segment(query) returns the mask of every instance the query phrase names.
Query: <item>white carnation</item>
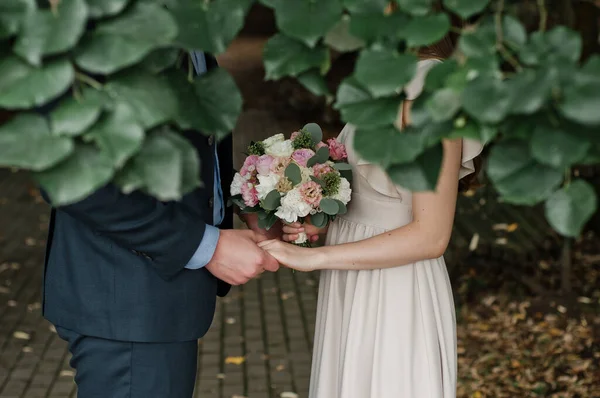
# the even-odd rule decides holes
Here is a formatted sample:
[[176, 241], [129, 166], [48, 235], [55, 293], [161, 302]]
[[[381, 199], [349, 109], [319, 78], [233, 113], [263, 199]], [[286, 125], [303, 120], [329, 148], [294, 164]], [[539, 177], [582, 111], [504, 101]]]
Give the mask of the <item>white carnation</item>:
[[266, 148], [271, 146], [276, 143], [284, 141], [285, 139], [284, 135], [280, 133], [270, 137], [262, 141], [264, 147]]
[[281, 176], [275, 173], [271, 173], [267, 175], [258, 175], [258, 179], [259, 183], [256, 187], [257, 194], [259, 200], [263, 200], [269, 193], [275, 189], [281, 177]]
[[302, 180], [303, 184], [305, 182], [311, 181], [311, 176], [314, 176], [314, 170], [311, 168], [310, 168], [299, 166], [300, 168]]
[[241, 187], [246, 183], [246, 179], [238, 173], [237, 172], [234, 176], [230, 189], [231, 195], [233, 196], [242, 194], [241, 193]]
[[299, 217], [306, 217], [312, 209], [311, 205], [303, 201], [302, 197], [297, 188], [290, 191], [282, 198], [280, 206], [275, 214], [279, 218], [289, 223], [292, 223], [297, 221]]
[[350, 202], [352, 190], [351, 190], [349, 181], [345, 178], [342, 177], [340, 181], [340, 185], [337, 194], [332, 197], [334, 199], [341, 201], [345, 205], [349, 202]]
[[285, 141], [276, 142], [271, 145], [265, 147], [265, 153], [272, 156], [277, 157], [290, 157], [294, 151], [293, 144], [291, 140], [283, 140]]
[[306, 233], [304, 232], [302, 232], [298, 234], [298, 238], [293, 243], [300, 244], [307, 242], [308, 238]]

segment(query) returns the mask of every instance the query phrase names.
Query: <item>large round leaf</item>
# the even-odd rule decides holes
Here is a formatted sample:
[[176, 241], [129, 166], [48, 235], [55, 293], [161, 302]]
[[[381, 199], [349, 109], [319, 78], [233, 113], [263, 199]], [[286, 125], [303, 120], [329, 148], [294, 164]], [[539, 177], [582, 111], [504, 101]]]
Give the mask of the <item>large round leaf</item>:
[[346, 15], [328, 32], [324, 39], [325, 44], [337, 51], [344, 52], [349, 52], [357, 50], [364, 47], [365, 43], [363, 40], [352, 35], [349, 30], [350, 22], [350, 18]]
[[386, 7], [390, 2], [387, 0], [342, 0], [343, 6], [349, 11], [353, 13], [365, 12], [382, 13]]
[[527, 40], [527, 33], [526, 29], [520, 21], [514, 17], [509, 15], [504, 15], [502, 20], [503, 40], [508, 46], [512, 48], [517, 49], [524, 45]]
[[474, 31], [462, 34], [458, 43], [458, 47], [461, 52], [468, 57], [473, 58], [485, 58], [495, 54], [496, 52], [496, 33], [493, 25], [481, 25]]
[[542, 125], [538, 125], [535, 130], [531, 142], [531, 152], [534, 158], [539, 162], [557, 169], [565, 169], [575, 164], [584, 158], [592, 144], [577, 134], [579, 132], [569, 132], [562, 129]]
[[583, 44], [582, 42], [581, 35], [577, 32], [564, 26], [557, 26], [545, 34], [545, 40], [549, 47], [549, 50], [552, 55], [567, 59], [573, 62], [577, 62], [581, 58]]
[[80, 97], [72, 97], [65, 99], [55, 108], [51, 112], [50, 117], [53, 134], [64, 136], [77, 136], [81, 134], [96, 122], [105, 106], [108, 96], [103, 92], [94, 93], [92, 90], [86, 90], [85, 94]]
[[353, 13], [350, 20], [349, 29], [350, 34], [369, 43], [374, 42], [382, 42], [386, 43], [399, 41], [402, 28], [407, 24], [410, 19], [406, 14], [397, 12], [387, 15], [381, 12], [366, 12], [364, 13]]
[[196, 148], [182, 136], [172, 131], [165, 131], [163, 134], [178, 148], [181, 159], [181, 194], [184, 195], [203, 185], [200, 179], [200, 169], [201, 165]]
[[113, 162], [114, 165], [118, 168], [122, 167], [129, 158], [139, 151], [144, 139], [144, 129], [138, 121], [135, 111], [127, 104], [123, 103], [117, 103], [112, 111], [106, 113], [90, 130], [86, 132], [85, 138], [94, 140]]
[[72, 66], [68, 61], [59, 59], [48, 63], [41, 67], [30, 66], [16, 57], [12, 56], [0, 59], [0, 107], [13, 109], [38, 107], [47, 103], [67, 90], [73, 82], [74, 76], [74, 71]]
[[52, 166], [64, 159], [71, 154], [74, 148], [73, 141], [68, 138], [52, 136], [47, 122], [41, 115], [25, 113], [17, 116], [0, 127], [0, 166], [9, 167], [17, 167], [36, 171], [43, 170]]
[[296, 76], [312, 68], [322, 68], [328, 61], [327, 48], [319, 46], [315, 48], [311, 48], [298, 41], [283, 35], [279, 34], [271, 38], [265, 46], [263, 55], [266, 74], [265, 77], [268, 80], [276, 80], [286, 76]]
[[402, 28], [402, 37], [406, 40], [408, 47], [415, 47], [426, 46], [437, 42], [443, 38], [447, 33], [451, 26], [450, 20], [447, 14], [443, 13], [438, 13], [436, 14], [412, 18], [406, 26]]
[[323, 36], [339, 21], [342, 16], [343, 8], [340, 0], [317, 1], [297, 0], [286, 0], [279, 3], [275, 4], [275, 11], [276, 21], [278, 26], [282, 32], [301, 41], [311, 47], [314, 47], [318, 40]]
[[184, 129], [194, 129], [208, 135], [214, 135], [221, 139], [231, 133], [242, 108], [242, 97], [232, 77], [223, 69], [215, 69], [197, 78], [191, 84], [185, 76], [177, 71], [169, 75], [169, 80], [172, 84], [178, 99], [178, 113], [176, 117], [177, 124]]
[[428, 14], [431, 10], [434, 0], [396, 0], [397, 3], [402, 10], [413, 15], [420, 16]]
[[58, 3], [56, 12], [46, 9], [38, 9], [28, 14], [24, 21], [22, 29], [13, 49], [16, 53], [35, 65], [39, 65], [43, 56], [60, 53], [69, 50], [75, 46], [85, 31], [88, 13], [88, 9], [84, 0], [63, 0]]
[[96, 29], [84, 38], [82, 44], [78, 47], [75, 59], [78, 66], [90, 72], [102, 74], [109, 74], [136, 63], [141, 60], [154, 49], [169, 44], [176, 36], [178, 31], [176, 23], [171, 14], [162, 7], [153, 3], [137, 2], [134, 6], [128, 9], [122, 16], [99, 23]]
[[491, 0], [444, 0], [443, 3], [446, 8], [451, 11], [462, 17], [463, 19], [467, 19], [472, 16], [481, 12], [486, 8], [490, 1]]
[[594, 126], [600, 125], [600, 82], [591, 82], [584, 84], [577, 81], [573, 84], [565, 89], [563, 101], [559, 105], [559, 109], [564, 116], [573, 121], [587, 125]]
[[557, 77], [554, 69], [550, 68], [542, 68], [536, 71], [529, 69], [523, 71], [507, 82], [512, 95], [511, 106], [511, 113], [518, 114], [533, 114], [542, 108], [550, 99], [552, 89], [556, 82]]
[[177, 21], [179, 31], [176, 41], [182, 46], [190, 50], [206, 51], [215, 55], [224, 52], [243, 26], [246, 15], [252, 2], [248, 0], [220, 0], [211, 2], [191, 0], [182, 0], [176, 2], [170, 10]]
[[435, 189], [437, 184], [441, 167], [443, 155], [443, 147], [441, 143], [440, 143], [428, 149], [419, 156], [413, 162], [393, 165], [386, 170], [392, 181], [403, 188], [414, 192], [427, 191], [431, 191]]
[[57, 206], [70, 204], [83, 199], [110, 181], [114, 175], [114, 171], [112, 163], [105, 153], [93, 146], [80, 144], [76, 146], [73, 154], [65, 160], [52, 168], [41, 172], [35, 173], [34, 177], [44, 189], [49, 196], [53, 205]]
[[436, 91], [429, 99], [426, 104], [431, 116], [434, 121], [439, 122], [448, 120], [453, 117], [461, 107], [461, 98], [460, 93], [448, 88], [447, 88]]
[[170, 48], [160, 48], [155, 50], [149, 54], [140, 62], [139, 66], [152, 73], [157, 74], [171, 67], [176, 63], [178, 59], [181, 51], [177, 48], [172, 47]]
[[357, 152], [364, 160], [378, 164], [383, 167], [387, 167], [394, 163], [406, 163], [414, 161], [424, 150], [422, 137], [417, 133], [401, 133], [393, 125], [374, 129], [357, 129], [354, 139], [354, 147]]
[[563, 170], [558, 170], [541, 164], [532, 159], [527, 144], [519, 141], [507, 141], [496, 145], [491, 149], [487, 167], [487, 173], [498, 191], [507, 202], [524, 205], [533, 205], [542, 201], [551, 195], [563, 180]]
[[129, 2], [129, 0], [86, 0], [89, 9], [89, 13], [92, 18], [97, 18], [111, 16], [118, 14], [123, 11]]
[[30, 13], [35, 9], [35, 0], [3, 0], [0, 4], [0, 40], [4, 39], [18, 32], [22, 22], [26, 17]]
[[485, 123], [497, 123], [503, 120], [510, 108], [511, 104], [511, 93], [506, 82], [482, 76], [470, 82], [465, 89], [462, 96], [463, 108], [468, 113], [474, 118]]
[[330, 92], [327, 83], [325, 79], [318, 69], [314, 68], [305, 72], [304, 72], [297, 77], [298, 82], [302, 84], [305, 88], [315, 95], [318, 96], [326, 95], [330, 95]]
[[546, 217], [552, 227], [562, 235], [575, 238], [579, 236], [588, 220], [591, 218], [598, 208], [598, 200], [594, 188], [587, 182], [583, 180], [575, 180], [569, 185], [555, 192], [545, 203], [545, 211]]
[[166, 78], [141, 71], [135, 70], [117, 76], [109, 82], [106, 86], [107, 91], [130, 104], [138, 121], [145, 129], [149, 129], [174, 118], [177, 111], [177, 100], [172, 88]]
[[396, 93], [411, 80], [416, 72], [418, 60], [416, 56], [409, 54], [401, 54], [394, 51], [386, 50], [365, 50], [361, 52], [356, 65], [355, 76], [356, 80], [371, 92], [376, 97], [388, 96]]

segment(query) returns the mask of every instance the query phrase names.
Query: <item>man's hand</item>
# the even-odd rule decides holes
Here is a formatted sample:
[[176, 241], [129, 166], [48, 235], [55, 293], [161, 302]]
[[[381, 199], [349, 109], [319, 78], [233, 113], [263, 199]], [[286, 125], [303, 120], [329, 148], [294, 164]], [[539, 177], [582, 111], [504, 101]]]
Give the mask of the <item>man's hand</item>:
[[258, 226], [258, 217], [257, 213], [246, 213], [244, 214], [240, 214], [240, 218], [244, 221], [249, 228], [256, 233], [260, 241], [270, 240], [275, 239], [281, 239], [282, 235], [282, 225], [281, 221], [278, 221], [268, 230], [263, 229]]
[[279, 264], [273, 257], [257, 246], [257, 243], [263, 239], [252, 231], [246, 230], [221, 230], [220, 235], [215, 252], [210, 262], [206, 265], [206, 269], [216, 277], [232, 285], [240, 285], [246, 283], [260, 274], [265, 270], [273, 272], [279, 270]]

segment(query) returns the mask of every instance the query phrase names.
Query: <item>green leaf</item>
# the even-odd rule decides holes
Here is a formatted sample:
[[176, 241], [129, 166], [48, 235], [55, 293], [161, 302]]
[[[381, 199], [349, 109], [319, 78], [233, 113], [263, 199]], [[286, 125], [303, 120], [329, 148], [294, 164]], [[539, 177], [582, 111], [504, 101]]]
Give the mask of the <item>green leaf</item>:
[[316, 96], [331, 95], [326, 81], [323, 76], [318, 69], [314, 68], [305, 72], [304, 72], [297, 77], [297, 80], [308, 90]]
[[521, 205], [533, 205], [542, 201], [550, 196], [563, 180], [563, 171], [552, 168], [541, 164], [532, 159], [529, 150], [527, 143], [513, 140], [502, 142], [491, 148], [487, 166], [487, 173], [494, 185], [505, 201]]
[[378, 164], [385, 168], [394, 163], [406, 163], [414, 161], [424, 150], [422, 137], [419, 134], [406, 132], [400, 132], [392, 125], [375, 129], [366, 129], [358, 128], [355, 134], [354, 141], [354, 148], [357, 152], [364, 160]]
[[526, 44], [527, 38], [527, 32], [525, 28], [521, 22], [516, 18], [510, 15], [504, 15], [502, 20], [503, 40], [508, 46], [514, 49], [517, 49]]
[[42, 56], [57, 54], [73, 48], [77, 43], [85, 30], [88, 12], [87, 6], [84, 0], [61, 0], [58, 4], [56, 13], [46, 9], [38, 9], [28, 14], [24, 21], [21, 32], [14, 46], [14, 52], [22, 57], [32, 64], [40, 66]]
[[487, 25], [482, 25], [472, 32], [467, 32], [462, 35], [459, 40], [458, 45], [459, 50], [466, 56], [470, 58], [485, 58], [496, 54], [496, 34], [493, 26]]
[[209, 2], [192, 0], [180, 0], [170, 10], [175, 18], [179, 27], [179, 33], [176, 40], [179, 44], [189, 50], [205, 51], [214, 54], [222, 54], [244, 25], [244, 20], [252, 2], [248, 0], [222, 0]]
[[268, 210], [272, 211], [276, 209], [280, 206], [281, 200], [281, 194], [276, 190], [271, 190], [273, 191], [269, 192], [265, 198], [262, 203], [262, 207], [266, 210]]
[[40, 115], [28, 113], [24, 113], [16, 116], [11, 120], [0, 126], [0, 166], [7, 167], [17, 167], [36, 171], [43, 170], [52, 166], [63, 160], [71, 154], [74, 148], [73, 141], [68, 138], [52, 136], [47, 121]]
[[328, 147], [320, 147], [316, 152], [316, 154], [307, 161], [307, 167], [311, 167], [315, 165], [316, 164], [322, 164], [328, 161], [329, 159], [330, 154], [329, 149]]
[[144, 71], [136, 70], [131, 70], [117, 76], [106, 85], [106, 90], [120, 99], [128, 103], [134, 111], [138, 121], [145, 129], [150, 129], [171, 119], [173, 119], [177, 111], [177, 99], [168, 81], [163, 76], [156, 76]]
[[334, 168], [339, 171], [350, 171], [352, 170], [352, 166], [350, 164], [341, 162], [339, 162], [334, 164]]
[[337, 200], [335, 200], [339, 207], [339, 211], [338, 211], [337, 215], [342, 215], [347, 213], [347, 206], [342, 202], [336, 199]]
[[567, 59], [573, 62], [577, 62], [581, 57], [583, 45], [581, 37], [579, 33], [564, 26], [557, 26], [545, 33], [545, 40], [549, 46], [549, 52], [554, 56], [555, 56]]
[[463, 108], [472, 117], [485, 123], [497, 123], [504, 119], [510, 108], [512, 96], [507, 84], [499, 79], [492, 79], [482, 76], [470, 82], [464, 91], [462, 96]]
[[437, 122], [445, 121], [453, 118], [461, 107], [461, 98], [460, 93], [448, 88], [447, 88], [436, 91], [429, 99], [426, 104], [433, 120]]
[[65, 160], [50, 169], [35, 173], [34, 177], [44, 189], [50, 198], [53, 205], [56, 206], [67, 205], [81, 200], [88, 196], [98, 189], [107, 184], [112, 178], [114, 174], [113, 166], [111, 161], [102, 151], [91, 145], [80, 144], [76, 146], [73, 154]]
[[181, 158], [181, 193], [184, 195], [191, 192], [195, 189], [203, 186], [200, 176], [201, 165], [196, 148], [186, 139], [180, 135], [170, 130], [166, 134], [170, 140], [179, 150]]
[[310, 176], [310, 179], [314, 182], [315, 182], [321, 186], [321, 188], [325, 188], [326, 187], [326, 183], [322, 180], [314, 176]]
[[173, 66], [176, 62], [180, 54], [180, 50], [176, 48], [160, 48], [153, 51], [141, 61], [140, 66], [151, 73], [157, 74]]
[[0, 59], [0, 106], [10, 109], [31, 108], [43, 105], [65, 92], [70, 86], [74, 79], [74, 71], [72, 65], [66, 60], [61, 59], [47, 63], [42, 67], [32, 67], [14, 56], [10, 56]]
[[586, 125], [595, 126], [600, 125], [600, 82], [592, 82], [585, 84], [576, 80], [575, 83], [565, 89], [562, 101], [559, 105], [559, 111], [567, 118], [573, 121]]
[[162, 46], [168, 45], [176, 37], [178, 30], [177, 25], [171, 14], [158, 4], [151, 3], [137, 2], [122, 15], [118, 18], [112, 19], [99, 23], [96, 29], [84, 37], [83, 41], [76, 51], [75, 60], [79, 67], [93, 73], [104, 74], [110, 74], [140, 61], [152, 51]]
[[35, 0], [2, 0], [0, 7], [0, 41], [17, 33], [22, 24], [23, 20], [31, 13], [35, 10]]
[[336, 108], [340, 110], [343, 121], [362, 127], [375, 127], [393, 124], [397, 118], [400, 105], [402, 100], [402, 96], [388, 97], [376, 99], [352, 78], [348, 78], [340, 86], [338, 90]]
[[533, 65], [533, 66], [541, 64], [544, 61], [549, 50], [549, 46], [546, 42], [546, 40], [543, 32], [537, 31], [529, 36], [529, 41], [520, 49], [519, 53], [519, 57], [521, 61], [527, 65]]
[[542, 164], [550, 166], [557, 169], [565, 169], [575, 164], [584, 158], [588, 151], [591, 145], [589, 141], [582, 139], [582, 137], [576, 134], [571, 134], [558, 128], [549, 127], [544, 125], [538, 125], [534, 131], [531, 141], [531, 152], [533, 157]]
[[451, 11], [458, 15], [465, 20], [476, 14], [480, 13], [486, 8], [490, 1], [491, 0], [444, 0], [443, 3], [446, 8]]
[[139, 151], [144, 140], [144, 130], [137, 119], [135, 111], [126, 103], [117, 103], [112, 111], [106, 113], [86, 134], [84, 138], [94, 140], [113, 162], [117, 168], [121, 168], [129, 158]]
[[278, 33], [270, 39], [265, 45], [263, 57], [266, 74], [264, 79], [271, 80], [276, 80], [286, 76], [297, 76], [306, 71], [313, 68], [320, 68], [327, 62], [328, 58], [327, 48], [320, 46], [311, 48], [298, 41]]
[[355, 51], [365, 46], [365, 42], [361, 39], [354, 36], [350, 33], [350, 18], [346, 15], [329, 31], [325, 37], [324, 42], [326, 45], [340, 52], [348, 52]]
[[285, 171], [285, 175], [291, 182], [294, 187], [302, 182], [302, 177], [301, 172], [299, 166], [294, 163], [292, 163], [287, 166]]
[[562, 235], [575, 238], [580, 236], [585, 225], [595, 213], [598, 207], [598, 200], [594, 188], [586, 181], [578, 179], [554, 193], [545, 203], [545, 211], [546, 217], [552, 227]]
[[443, 154], [443, 148], [441, 143], [440, 143], [428, 149], [416, 158], [414, 162], [393, 165], [386, 170], [390, 178], [395, 184], [413, 192], [428, 191], [433, 191], [436, 187], [441, 167]]
[[188, 82], [185, 76], [177, 71], [168, 76], [178, 97], [179, 111], [176, 121], [180, 128], [197, 130], [206, 135], [215, 135], [218, 139], [222, 139], [231, 133], [242, 110], [242, 97], [231, 75], [224, 69], [219, 68], [211, 71], [195, 79], [193, 83]]
[[411, 19], [405, 14], [398, 12], [386, 15], [381, 12], [366, 12], [362, 13], [351, 14], [349, 29], [350, 34], [368, 43], [377, 42], [399, 42], [401, 30], [408, 22]]
[[417, 57], [410, 54], [401, 54], [394, 51], [386, 50], [363, 50], [358, 58], [354, 75], [357, 81], [370, 91], [373, 96], [378, 97], [392, 95], [396, 93], [413, 78], [417, 69]]
[[436, 63], [427, 73], [425, 78], [425, 82], [424, 89], [427, 91], [435, 91], [446, 86], [446, 82], [451, 75], [456, 72], [458, 68], [458, 64], [456, 60], [451, 59], [444, 62]]
[[508, 87], [511, 92], [512, 97], [511, 102], [511, 113], [516, 114], [533, 114], [542, 108], [550, 99], [552, 88], [556, 81], [557, 77], [554, 69], [546, 68], [536, 70], [528, 69], [516, 74], [514, 78], [507, 81]]
[[379, 13], [383, 13], [384, 9], [385, 9], [389, 2], [388, 0], [342, 0], [343, 5], [346, 9], [352, 13], [368, 12]]
[[408, 13], [416, 16], [420, 16], [428, 14], [431, 10], [432, 6], [434, 2], [433, 0], [396, 0], [397, 4], [399, 5], [400, 9]]
[[450, 20], [447, 14], [443, 13], [439, 13], [437, 14], [429, 15], [412, 18], [406, 26], [402, 28], [402, 35], [406, 40], [408, 47], [417, 47], [426, 46], [437, 42], [443, 38], [447, 33], [451, 26]]
[[321, 128], [318, 124], [314, 123], [308, 123], [301, 129], [308, 132], [311, 134], [311, 137], [314, 144], [321, 142], [323, 139], [323, 133]]
[[[327, 198], [323, 198], [320, 202], [319, 207], [321, 208], [322, 212], [328, 215], [337, 215], [340, 210], [338, 203], [335, 200]], [[312, 215], [311, 218], [312, 220]]]
[[322, 212], [318, 212], [313, 215], [311, 215], [310, 219], [310, 223], [316, 227], [318, 228], [322, 228], [326, 226], [328, 221], [328, 218], [326, 214]]
[[451, 134], [449, 138], [454, 139], [460, 138], [464, 138], [473, 139], [481, 141], [482, 139], [481, 134], [481, 130], [480, 125], [471, 120], [467, 120], [466, 121], [464, 117], [460, 117], [455, 120], [454, 129]]
[[87, 6], [88, 4], [89, 13], [92, 18], [98, 18], [112, 16], [121, 13], [125, 8], [129, 2], [129, 0], [86, 0]]
[[[50, 114], [50, 118], [53, 134], [64, 136], [77, 136], [81, 134], [95, 123], [99, 119], [108, 97], [104, 92], [98, 92], [95, 90], [91, 89], [85, 91], [81, 97], [70, 97], [62, 101]], [[96, 91], [94, 94], [91, 90]]]
[[287, 1], [275, 4], [275, 14], [277, 25], [282, 33], [301, 41], [310, 47], [314, 47], [319, 39], [327, 33], [342, 17], [343, 8], [340, 0], [317, 1], [297, 0], [285, 0]]

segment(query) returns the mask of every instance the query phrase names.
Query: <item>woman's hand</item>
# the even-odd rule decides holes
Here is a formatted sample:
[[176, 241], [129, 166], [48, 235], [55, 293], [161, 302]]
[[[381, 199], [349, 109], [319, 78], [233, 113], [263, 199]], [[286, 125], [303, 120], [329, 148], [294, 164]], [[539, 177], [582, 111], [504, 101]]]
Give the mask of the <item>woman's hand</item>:
[[309, 242], [314, 243], [319, 239], [319, 235], [323, 234], [327, 232], [328, 227], [319, 228], [315, 226], [310, 223], [310, 217], [307, 217], [304, 224], [297, 222], [290, 224], [283, 224], [283, 232], [282, 239], [287, 242], [293, 242], [297, 240], [299, 236], [299, 234], [303, 232], [306, 233]]
[[277, 240], [267, 240], [269, 241], [260, 242], [258, 245], [277, 260], [282, 265], [299, 271], [306, 272], [313, 271], [320, 268], [321, 260], [321, 252], [317, 249], [304, 248]]

